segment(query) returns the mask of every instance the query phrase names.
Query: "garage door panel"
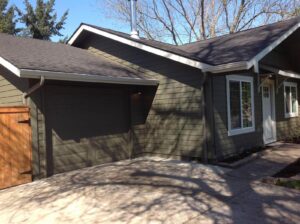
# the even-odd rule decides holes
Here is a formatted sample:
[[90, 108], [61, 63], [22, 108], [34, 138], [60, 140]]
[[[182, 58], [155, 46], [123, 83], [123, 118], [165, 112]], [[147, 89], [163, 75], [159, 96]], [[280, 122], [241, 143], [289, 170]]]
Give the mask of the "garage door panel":
[[124, 90], [118, 89], [97, 88], [66, 86], [47, 86], [46, 101], [47, 105], [46, 124], [46, 128], [51, 136], [51, 141], [47, 140], [48, 144], [48, 148], [52, 146], [53, 156], [54, 173], [65, 172], [62, 170], [67, 170], [78, 169], [78, 167], [95, 165], [103, 163], [103, 161], [112, 161], [129, 158], [129, 135], [129, 106], [128, 95]]

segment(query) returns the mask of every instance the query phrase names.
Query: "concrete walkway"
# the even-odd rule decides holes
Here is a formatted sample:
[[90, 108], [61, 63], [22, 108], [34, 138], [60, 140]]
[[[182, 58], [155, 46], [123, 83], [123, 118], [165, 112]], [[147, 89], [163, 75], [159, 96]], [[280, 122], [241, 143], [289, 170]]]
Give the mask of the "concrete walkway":
[[238, 223], [246, 224], [261, 223], [300, 223], [300, 192], [284, 188], [263, 184], [258, 181], [259, 179], [273, 174], [300, 157], [300, 145], [293, 145], [289, 144], [266, 152], [263, 157], [234, 170], [183, 162], [148, 159], [139, 159], [131, 161], [123, 161], [85, 169], [55, 176], [51, 178], [25, 185], [0, 191], [0, 223], [27, 223], [31, 224], [40, 223], [125, 223]]

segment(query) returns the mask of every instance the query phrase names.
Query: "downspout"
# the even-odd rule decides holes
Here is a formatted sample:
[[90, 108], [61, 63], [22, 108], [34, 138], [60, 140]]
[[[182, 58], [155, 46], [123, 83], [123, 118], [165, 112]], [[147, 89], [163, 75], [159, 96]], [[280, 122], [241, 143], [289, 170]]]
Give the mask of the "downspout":
[[212, 137], [212, 144], [214, 155], [216, 162], [218, 162], [218, 153], [216, 143], [216, 134], [215, 130], [216, 130], [215, 124], [215, 120], [214, 103], [214, 83], [213, 76], [211, 76], [211, 81], [210, 79], [211, 85], [211, 90], [210, 92], [211, 96], [210, 100], [211, 99], [212, 118], [211, 125], [212, 125], [211, 129]]
[[45, 81], [45, 80], [44, 76], [41, 76], [40, 78], [40, 82], [39, 82], [27, 90], [27, 91], [23, 93], [23, 102], [26, 106], [27, 104], [27, 98], [33, 93], [39, 89], [44, 85]]
[[207, 107], [206, 103], [207, 99], [206, 87], [207, 81], [207, 72], [203, 72], [204, 77], [203, 86], [203, 96], [202, 105], [203, 113], [202, 118], [203, 116], [203, 121], [204, 133], [203, 133], [205, 141], [205, 146], [203, 152], [203, 157], [202, 161], [206, 164], [208, 163], [208, 149], [209, 145], [208, 142], [207, 125], [207, 117], [206, 113], [207, 113], [206, 107]]

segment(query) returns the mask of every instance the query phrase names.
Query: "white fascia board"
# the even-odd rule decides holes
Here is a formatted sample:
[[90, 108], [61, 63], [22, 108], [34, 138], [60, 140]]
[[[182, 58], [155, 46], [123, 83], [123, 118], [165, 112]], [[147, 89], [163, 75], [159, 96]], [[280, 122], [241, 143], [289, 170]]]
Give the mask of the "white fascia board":
[[17, 76], [20, 77], [20, 70], [18, 68], [8, 61], [1, 57], [0, 58], [0, 64], [7, 69], [13, 73]]
[[291, 35], [300, 27], [300, 23], [298, 23], [294, 26], [288, 31], [284, 34], [278, 39], [271, 44], [271, 45], [267, 47], [262, 51], [258, 54], [252, 59], [249, 61], [249, 65], [251, 65], [251, 67], [258, 63], [259, 63], [260, 60], [273, 50], [285, 40]]
[[122, 43], [151, 53], [159, 56], [164, 57], [177, 62], [193, 67], [203, 70], [207, 70], [212, 66], [195, 60], [189, 59], [185, 57], [172, 53], [152, 47], [141, 43], [136, 42], [136, 41], [121, 37], [117, 35], [94, 28], [87, 25], [81, 25], [81, 26], [76, 32], [73, 36], [68, 42], [69, 45], [72, 45], [80, 35], [82, 32], [87, 31], [100, 35], [105, 37]]
[[294, 26], [288, 31], [275, 41], [269, 46], [264, 49], [252, 59], [246, 62], [240, 62], [224, 64], [210, 67], [210, 68], [204, 70], [205, 72], [218, 73], [219, 73], [242, 70], [248, 70], [254, 66], [258, 65], [259, 61], [278, 46], [280, 44], [296, 31], [300, 26], [300, 22]]
[[291, 78], [300, 79], [300, 74], [287, 71], [281, 70], [277, 68], [271, 66], [265, 65], [260, 65], [261, 68], [274, 73], [279, 75]]
[[45, 79], [50, 80], [70, 81], [81, 82], [99, 83], [116, 84], [137, 85], [154, 86], [158, 85], [159, 81], [158, 80], [150, 79], [128, 78], [114, 77], [107, 77], [85, 74], [57, 72], [54, 72], [37, 70], [21, 69], [20, 77], [23, 78], [28, 78], [39, 79], [43, 76]]
[[235, 71], [247, 70], [251, 68], [252, 67], [249, 62], [234, 62], [236, 63], [231, 63], [225, 64], [214, 66], [208, 69], [202, 70], [205, 72], [210, 72], [215, 74], [217, 73], [221, 73]]

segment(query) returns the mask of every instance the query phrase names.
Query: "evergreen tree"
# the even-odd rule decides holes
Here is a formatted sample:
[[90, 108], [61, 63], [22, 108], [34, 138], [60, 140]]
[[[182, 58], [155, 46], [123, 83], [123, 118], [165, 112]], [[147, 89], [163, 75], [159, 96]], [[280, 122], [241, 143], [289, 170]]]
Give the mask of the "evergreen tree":
[[5, 33], [11, 34], [15, 34], [20, 30], [16, 29], [15, 11], [15, 8], [16, 7], [12, 6], [7, 9], [8, 4], [8, 0], [0, 0], [0, 32]]
[[42, 0], [37, 0], [35, 10], [28, 0], [24, 0], [25, 8], [25, 13], [18, 10], [21, 16], [20, 21], [24, 23], [26, 27], [23, 30], [24, 33], [36, 39], [50, 40], [51, 36], [62, 36], [61, 31], [64, 27], [68, 15], [68, 11], [65, 12], [61, 18], [57, 22], [57, 14], [54, 9], [55, 0], [49, 0], [45, 2]]

